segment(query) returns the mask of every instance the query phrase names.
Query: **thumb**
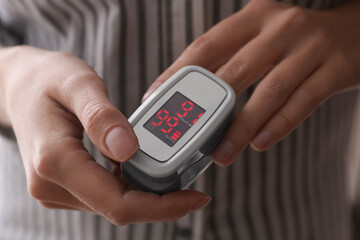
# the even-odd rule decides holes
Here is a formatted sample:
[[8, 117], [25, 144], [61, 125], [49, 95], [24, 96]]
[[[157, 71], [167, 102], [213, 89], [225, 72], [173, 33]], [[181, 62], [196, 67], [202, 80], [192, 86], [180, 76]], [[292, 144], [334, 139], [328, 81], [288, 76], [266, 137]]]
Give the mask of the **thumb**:
[[56, 95], [58, 95], [62, 104], [77, 116], [89, 137], [95, 146], [100, 150], [102, 154], [111, 159], [119, 162], [123, 162], [127, 160], [138, 151], [139, 145], [136, 137], [131, 125], [129, 123], [126, 118], [116, 107], [112, 105], [107, 96], [107, 89], [103, 81], [95, 74], [86, 74], [86, 79], [81, 79], [85, 77], [73, 78], [71, 85]]

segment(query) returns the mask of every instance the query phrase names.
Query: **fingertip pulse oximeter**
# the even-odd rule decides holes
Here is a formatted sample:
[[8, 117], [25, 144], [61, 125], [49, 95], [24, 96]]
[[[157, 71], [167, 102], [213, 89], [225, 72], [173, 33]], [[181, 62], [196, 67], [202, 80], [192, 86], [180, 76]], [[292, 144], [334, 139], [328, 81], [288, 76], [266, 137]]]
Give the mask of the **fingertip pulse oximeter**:
[[189, 66], [181, 69], [158, 88], [134, 113], [129, 119], [139, 140], [140, 149], [130, 160], [122, 164], [122, 170], [125, 176], [133, 185], [142, 190], [155, 193], [162, 194], [183, 189], [192, 183], [212, 162], [211, 153], [224, 134], [232, 119], [232, 114], [235, 104], [235, 94], [232, 88], [225, 82], [212, 73], [200, 67], [194, 66]]

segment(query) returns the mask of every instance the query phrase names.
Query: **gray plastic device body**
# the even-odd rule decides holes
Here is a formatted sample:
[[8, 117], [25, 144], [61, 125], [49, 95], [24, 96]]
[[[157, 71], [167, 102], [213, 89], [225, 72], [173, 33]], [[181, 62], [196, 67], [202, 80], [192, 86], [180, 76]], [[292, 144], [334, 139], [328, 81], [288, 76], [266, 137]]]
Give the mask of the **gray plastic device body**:
[[[233, 90], [229, 85], [212, 73], [200, 67], [194, 66], [190, 66], [182, 68], [157, 89], [133, 114], [129, 119], [139, 140], [140, 150], [127, 162], [122, 164], [123, 173], [130, 182], [141, 190], [162, 194], [186, 188], [189, 185], [211, 164], [212, 160], [210, 154], [222, 137], [231, 121], [236, 98]], [[167, 102], [167, 100], [177, 92], [178, 92], [197, 104], [206, 111], [203, 115], [173, 146], [169, 146], [142, 126]]]

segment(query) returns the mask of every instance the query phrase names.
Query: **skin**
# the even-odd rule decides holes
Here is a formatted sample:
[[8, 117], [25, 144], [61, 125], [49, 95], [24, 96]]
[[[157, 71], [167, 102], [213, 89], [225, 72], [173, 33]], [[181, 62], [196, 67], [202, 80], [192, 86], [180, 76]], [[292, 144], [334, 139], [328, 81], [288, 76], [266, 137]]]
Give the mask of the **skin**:
[[144, 100], [171, 75], [183, 66], [190, 65], [198, 65], [211, 70], [232, 86], [238, 95], [257, 81], [262, 78], [251, 97], [237, 116], [219, 146], [215, 151], [213, 155], [215, 162], [221, 165], [230, 165], [243, 150], [250, 144], [252, 148], [258, 151], [264, 151], [285, 137], [304, 121], [319, 105], [332, 96], [341, 92], [359, 87], [360, 81], [360, 45], [355, 43], [360, 42], [360, 14], [360, 1], [352, 1], [329, 10], [321, 11], [306, 9], [283, 3], [264, 0], [252, 0], [244, 9], [222, 21], [192, 43], [172, 65], [157, 79], [144, 96]]
[[25, 46], [0, 50], [0, 63], [1, 115], [1, 124], [14, 129], [23, 161], [27, 180], [27, 185], [30, 195], [39, 201], [42, 206], [53, 209], [65, 209], [78, 210], [100, 214], [116, 225], [122, 225], [139, 222], [169, 221], [204, 207], [211, 199], [205, 194], [193, 191], [180, 191], [160, 196], [135, 190], [131, 187], [121, 175], [119, 168], [115, 174], [110, 173], [98, 164], [86, 150], [82, 144], [83, 130], [87, 133], [91, 140], [104, 155], [116, 162], [122, 162], [128, 160], [139, 148], [135, 134], [127, 120], [109, 101], [105, 84], [89, 66], [81, 60], [67, 53], [51, 52]]
[[[25, 46], [0, 50], [0, 124], [14, 129], [24, 163], [29, 193], [45, 207], [50, 208], [73, 209], [101, 214], [114, 224], [121, 225], [138, 222], [151, 222], [172, 220], [208, 205], [210, 197], [196, 191], [180, 191], [160, 196], [134, 190], [120, 174], [110, 174], [93, 160], [81, 143], [83, 129], [98, 149], [106, 156], [116, 162], [127, 161], [138, 149], [138, 142], [127, 120], [108, 100], [104, 83], [88, 65], [70, 54], [46, 51]], [[238, 95], [259, 79], [263, 77], [252, 96], [237, 116], [214, 155], [215, 161], [221, 165], [230, 165], [249, 143], [258, 151], [265, 150], [283, 138], [307, 118], [316, 107], [333, 95], [360, 86], [360, 32], [359, 1], [353, 1], [327, 11], [317, 11], [300, 8], [292, 5], [264, 0], [252, 0], [244, 9], [219, 23], [191, 44], [184, 52], [154, 83], [145, 95], [144, 100], [177, 70], [186, 65], [199, 65], [211, 70], [231, 85]]]

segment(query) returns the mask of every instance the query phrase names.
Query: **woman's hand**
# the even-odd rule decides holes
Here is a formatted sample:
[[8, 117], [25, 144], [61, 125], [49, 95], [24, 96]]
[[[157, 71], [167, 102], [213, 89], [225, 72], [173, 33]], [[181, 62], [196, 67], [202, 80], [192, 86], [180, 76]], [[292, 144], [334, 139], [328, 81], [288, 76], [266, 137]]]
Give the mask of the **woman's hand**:
[[105, 84], [89, 66], [79, 59], [69, 54], [50, 52], [30, 47], [22, 46], [0, 50], [0, 123], [14, 129], [24, 164], [26, 174], [29, 193], [45, 207], [50, 208], [73, 209], [101, 214], [114, 224], [121, 225], [138, 222], [166, 221], [180, 217], [191, 211], [195, 211], [205, 206], [211, 199], [205, 195], [194, 191], [181, 191], [160, 196], [131, 189], [124, 179], [119, 179], [96, 163], [86, 150], [82, 144], [83, 130], [85, 130], [91, 140], [104, 155], [115, 161], [122, 162], [128, 160], [138, 149], [137, 139], [128, 121], [109, 101]]
[[360, 1], [352, 1], [330, 10], [320, 11], [301, 8], [289, 4], [266, 0], [252, 0], [244, 9], [222, 21], [192, 43], [176, 61], [161, 75], [144, 96], [145, 100], [159, 85], [180, 68], [187, 65], [198, 65], [213, 71], [232, 86], [237, 94], [241, 93], [251, 85], [263, 77], [251, 97], [237, 116], [221, 143], [213, 155], [217, 163], [221, 165], [230, 165], [243, 149], [250, 143], [253, 148], [259, 151], [264, 151], [286, 136], [303, 121], [324, 101], [335, 94], [357, 86], [360, 82]]

